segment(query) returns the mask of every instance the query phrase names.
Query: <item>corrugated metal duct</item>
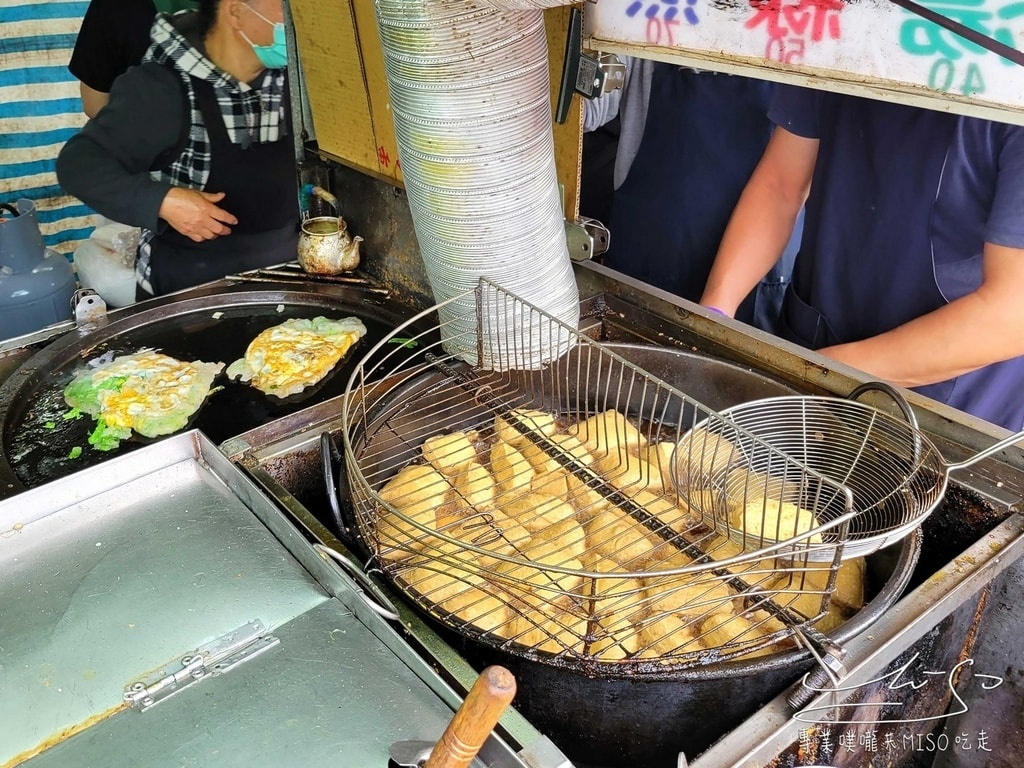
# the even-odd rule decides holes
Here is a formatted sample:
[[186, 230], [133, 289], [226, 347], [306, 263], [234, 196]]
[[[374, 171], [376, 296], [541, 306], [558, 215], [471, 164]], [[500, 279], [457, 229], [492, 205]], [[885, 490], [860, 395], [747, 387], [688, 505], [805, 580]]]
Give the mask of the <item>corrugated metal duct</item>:
[[[435, 298], [439, 303], [474, 289], [482, 276], [575, 328], [579, 318], [579, 297], [565, 241], [563, 218], [554, 160], [546, 41], [541, 5], [489, 5], [472, 0], [376, 0], [377, 20], [384, 54], [401, 165], [417, 236]], [[476, 348], [465, 341], [475, 331], [460, 318], [474, 318], [475, 304], [469, 299], [450, 303], [441, 319], [449, 352], [476, 363]], [[549, 351], [535, 348], [546, 359]]]

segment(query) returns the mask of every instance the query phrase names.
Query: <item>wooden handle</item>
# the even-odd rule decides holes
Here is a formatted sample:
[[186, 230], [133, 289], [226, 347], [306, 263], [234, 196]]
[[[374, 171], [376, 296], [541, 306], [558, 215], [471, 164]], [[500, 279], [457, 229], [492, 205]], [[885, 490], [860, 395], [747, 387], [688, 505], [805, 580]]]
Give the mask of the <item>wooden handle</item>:
[[422, 768], [467, 768], [476, 756], [484, 742], [514, 697], [516, 690], [516, 681], [511, 672], [500, 666], [490, 666], [483, 671], [477, 679]]

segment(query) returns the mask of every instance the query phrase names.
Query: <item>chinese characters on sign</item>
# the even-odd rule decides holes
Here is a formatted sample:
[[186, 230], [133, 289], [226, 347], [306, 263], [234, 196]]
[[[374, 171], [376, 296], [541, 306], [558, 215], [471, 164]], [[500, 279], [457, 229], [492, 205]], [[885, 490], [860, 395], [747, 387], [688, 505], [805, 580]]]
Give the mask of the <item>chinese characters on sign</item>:
[[844, 6], [843, 0], [798, 0], [794, 3], [783, 0], [751, 0], [750, 5], [755, 11], [745, 23], [745, 29], [754, 29], [763, 25], [767, 34], [765, 58], [791, 64], [802, 63], [807, 46], [821, 42], [826, 36], [833, 40], [839, 40], [841, 35], [840, 24], [840, 13]]
[[[761, 67], [787, 74], [779, 80], [801, 83], [801, 75], [833, 77], [846, 83], [914, 94], [916, 98], [938, 101], [943, 109], [972, 114], [958, 106], [976, 102], [988, 109], [1005, 107], [1013, 115], [1006, 122], [1024, 124], [1024, 93], [1015, 63], [982, 44], [986, 36], [997, 46], [1024, 51], [1024, 0], [914, 0], [922, 12], [946, 19], [941, 24], [916, 14], [892, 0], [603, 0], [587, 4], [587, 27], [595, 39], [649, 47], [654, 59], [671, 49], [679, 51], [683, 60], [707, 60], [715, 71], [728, 71], [730, 67]], [[959, 24], [970, 40], [945, 27]]]
[[[909, 55], [934, 58], [929, 73], [929, 87], [945, 91], [953, 91], [967, 95], [979, 95], [985, 92], [983, 72], [976, 58], [981, 55], [992, 57], [1007, 66], [1014, 66], [1012, 62], [988, 51], [983, 47], [935, 24], [907, 12], [899, 32], [900, 47]], [[1024, 15], [1024, 2], [1016, 2], [998, 7], [983, 0], [922, 0], [922, 5], [965, 26], [1012, 48], [1016, 47], [1013, 30], [1006, 23]]]

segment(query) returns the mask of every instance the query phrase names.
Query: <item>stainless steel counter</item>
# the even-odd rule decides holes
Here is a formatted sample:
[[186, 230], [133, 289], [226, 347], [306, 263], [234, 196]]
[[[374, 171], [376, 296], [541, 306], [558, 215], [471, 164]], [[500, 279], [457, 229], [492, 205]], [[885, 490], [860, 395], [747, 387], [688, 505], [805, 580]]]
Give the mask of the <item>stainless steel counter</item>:
[[[0, 765], [80, 766], [283, 765], [386, 766], [391, 745], [400, 741], [437, 741], [459, 701], [457, 693], [379, 615], [355, 581], [324, 558], [255, 486], [199, 433], [189, 431], [0, 503], [0, 598], [4, 616], [0, 634]], [[492, 735], [483, 748], [481, 765], [527, 768], [511, 746]], [[563, 761], [535, 750], [529, 765], [557, 768]]]

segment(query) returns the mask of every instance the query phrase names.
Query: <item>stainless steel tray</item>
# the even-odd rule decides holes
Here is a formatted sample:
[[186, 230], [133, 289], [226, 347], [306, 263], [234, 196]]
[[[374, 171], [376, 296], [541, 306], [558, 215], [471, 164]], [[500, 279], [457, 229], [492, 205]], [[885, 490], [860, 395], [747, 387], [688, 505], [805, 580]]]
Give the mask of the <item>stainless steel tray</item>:
[[[297, 765], [387, 766], [389, 746], [403, 740], [437, 741], [460, 699], [366, 602], [358, 585], [318, 553], [273, 504], [202, 434], [193, 430], [0, 502], [0, 607], [0, 765], [120, 767], [126, 761], [145, 766], [222, 765], [272, 766]], [[168, 681], [195, 652], [258, 625], [263, 649], [235, 667], [212, 668], [148, 710], [139, 711], [125, 702], [125, 690], [134, 682]], [[488, 765], [521, 768], [526, 764], [493, 734], [480, 756]]]

